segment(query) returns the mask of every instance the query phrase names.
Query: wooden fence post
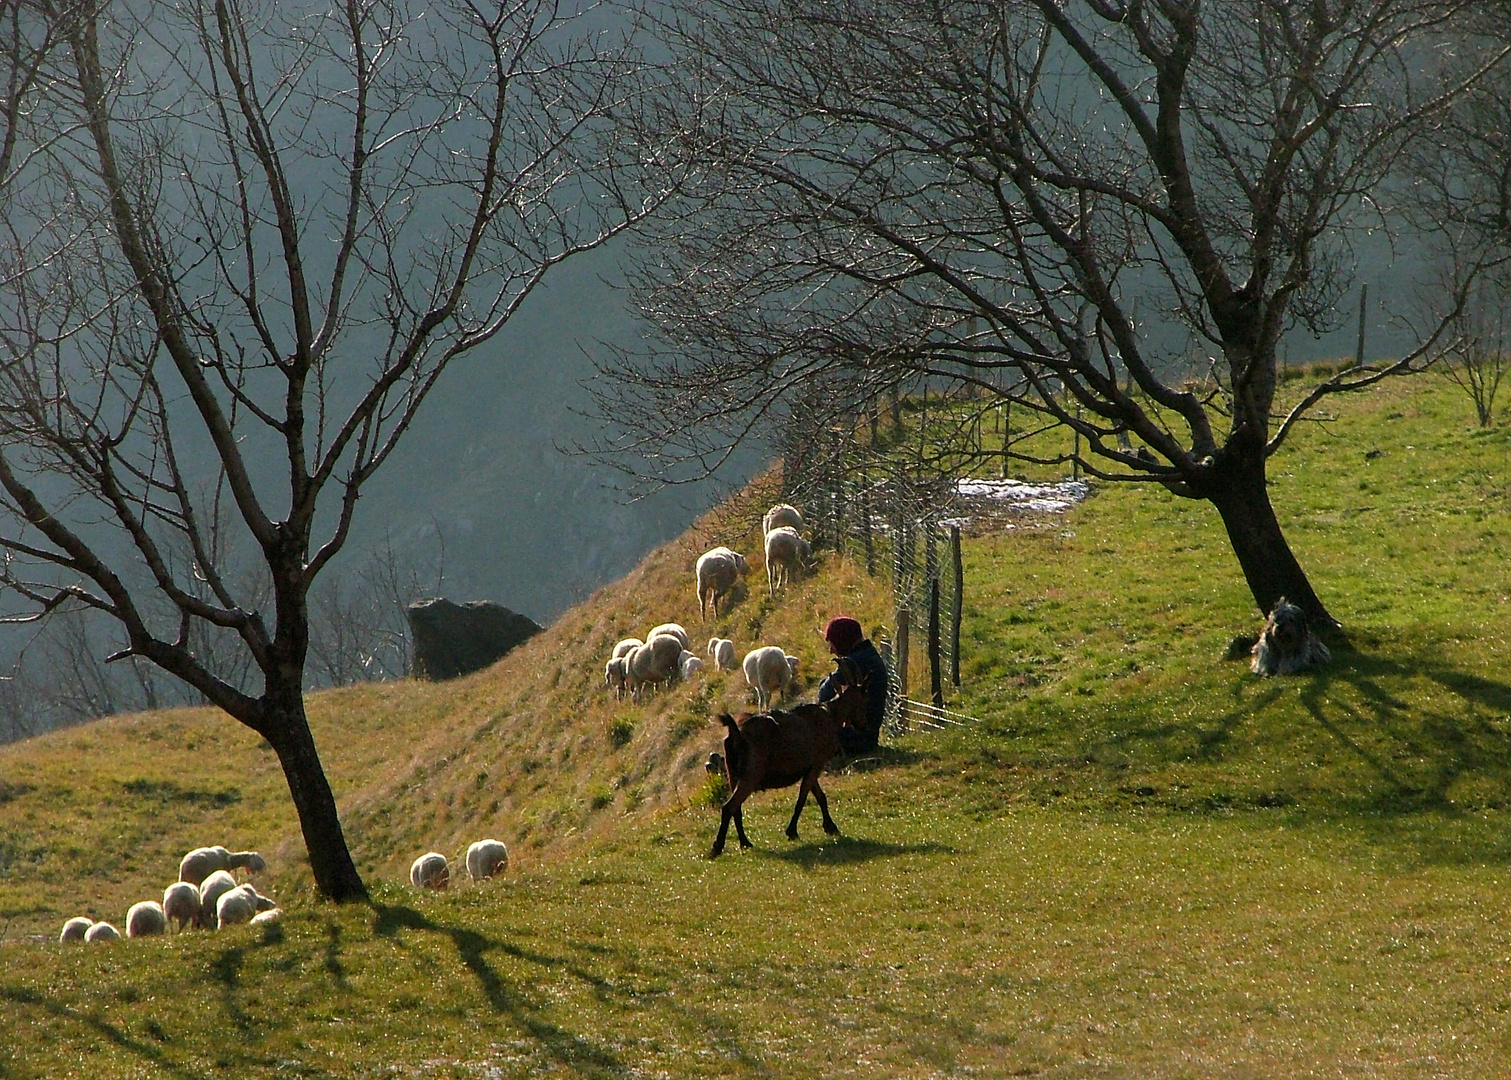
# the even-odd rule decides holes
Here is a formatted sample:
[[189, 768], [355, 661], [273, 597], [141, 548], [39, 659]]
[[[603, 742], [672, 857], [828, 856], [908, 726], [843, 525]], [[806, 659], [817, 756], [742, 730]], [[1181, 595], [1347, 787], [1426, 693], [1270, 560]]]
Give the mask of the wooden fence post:
[[898, 685], [898, 698], [897, 705], [899, 728], [905, 734], [908, 729], [907, 699], [908, 695], [908, 674], [910, 623], [910, 609], [905, 606], [898, 609], [896, 613], [896, 641], [894, 656], [896, 667], [895, 672]]
[[941, 673], [940, 638], [940, 599], [939, 580], [937, 576], [930, 578], [929, 622], [928, 631], [928, 652], [930, 667], [930, 681], [932, 701], [936, 708], [943, 708], [943, 695]]
[[954, 575], [954, 588], [951, 607], [951, 674], [953, 685], [957, 688], [961, 687], [960, 639], [963, 603], [963, 563], [959, 525], [951, 525], [950, 542]]

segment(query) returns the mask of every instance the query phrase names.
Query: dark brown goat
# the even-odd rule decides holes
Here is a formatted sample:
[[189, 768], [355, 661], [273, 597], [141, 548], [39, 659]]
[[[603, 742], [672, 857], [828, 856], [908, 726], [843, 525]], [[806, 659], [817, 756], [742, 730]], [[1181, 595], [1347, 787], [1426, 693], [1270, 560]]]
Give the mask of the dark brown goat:
[[732, 793], [723, 806], [721, 824], [709, 856], [714, 859], [722, 853], [731, 819], [734, 823], [741, 847], [752, 847], [743, 827], [742, 804], [754, 791], [776, 789], [802, 782], [786, 835], [790, 839], [797, 839], [797, 822], [811, 790], [822, 813], [824, 832], [833, 835], [840, 831], [831, 817], [819, 778], [827, 762], [840, 750], [839, 729], [846, 725], [858, 729], [864, 726], [868, 676], [859, 676], [852, 663], [837, 659], [843, 691], [824, 704], [803, 704], [791, 709], [758, 714], [721, 715], [717, 718], [729, 729], [724, 742], [725, 769]]

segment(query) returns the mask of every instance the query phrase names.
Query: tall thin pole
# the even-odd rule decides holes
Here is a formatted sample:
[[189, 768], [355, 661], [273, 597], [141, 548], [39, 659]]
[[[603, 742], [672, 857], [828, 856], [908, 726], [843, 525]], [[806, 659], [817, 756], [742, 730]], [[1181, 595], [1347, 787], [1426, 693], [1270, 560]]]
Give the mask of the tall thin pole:
[[958, 689], [961, 685], [960, 639], [963, 602], [963, 564], [960, 531], [958, 525], [952, 525], [950, 531], [950, 540], [954, 577], [954, 587], [951, 606], [951, 624], [950, 671], [953, 684]]

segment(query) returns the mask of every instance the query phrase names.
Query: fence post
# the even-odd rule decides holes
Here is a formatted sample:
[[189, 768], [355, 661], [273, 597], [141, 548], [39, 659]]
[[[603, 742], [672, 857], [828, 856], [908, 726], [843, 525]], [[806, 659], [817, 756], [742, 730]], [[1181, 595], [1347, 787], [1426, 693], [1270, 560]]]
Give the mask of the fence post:
[[961, 686], [960, 661], [960, 638], [963, 603], [963, 563], [959, 525], [951, 525], [950, 542], [954, 575], [954, 588], [951, 607], [951, 676], [953, 684], [957, 689]]
[[909, 725], [907, 708], [908, 688], [908, 671], [910, 628], [910, 610], [906, 605], [897, 610], [896, 617], [895, 674], [898, 686], [897, 714], [900, 732], [906, 733]]
[[1009, 449], [1011, 438], [1011, 399], [1007, 398], [1002, 405], [1002, 425], [1003, 429], [1001, 459], [1001, 476], [1004, 480], [1008, 477]]
[[871, 496], [871, 487], [867, 473], [863, 471], [861, 478], [860, 507], [862, 537], [865, 551], [867, 572], [870, 577], [876, 574], [875, 553], [871, 516], [872, 511]]
[[940, 597], [939, 580], [937, 575], [930, 578], [928, 642], [928, 652], [930, 667], [930, 681], [932, 701], [936, 708], [943, 708], [943, 696], [941, 672], [940, 639]]

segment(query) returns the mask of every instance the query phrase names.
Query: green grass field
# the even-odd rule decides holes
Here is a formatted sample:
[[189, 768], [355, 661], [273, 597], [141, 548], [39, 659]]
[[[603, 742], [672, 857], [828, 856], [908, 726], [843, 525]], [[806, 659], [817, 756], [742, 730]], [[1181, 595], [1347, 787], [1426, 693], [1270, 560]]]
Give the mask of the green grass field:
[[[876, 760], [826, 780], [841, 839], [824, 837], [810, 808], [795, 845], [781, 836], [793, 791], [757, 796], [746, 819], [756, 849], [705, 860], [717, 819], [704, 803], [701, 759], [718, 741], [709, 713], [740, 696], [734, 677], [717, 677], [631, 707], [605, 700], [601, 661], [613, 640], [669, 618], [699, 630], [689, 571], [695, 553], [721, 541], [751, 552], [763, 490], [714, 514], [490, 671], [451, 684], [365, 686], [313, 696], [313, 720], [373, 904], [332, 908], [312, 899], [277, 766], [253, 736], [207, 712], [115, 718], [0, 750], [0, 1077], [260, 1075], [438, 1077], [587, 1076], [1502, 1077], [1511, 1054], [1511, 677], [1504, 674], [1511, 609], [1511, 430], [1475, 430], [1468, 402], [1431, 379], [1332, 404], [1338, 420], [1306, 425], [1272, 464], [1273, 497], [1293, 546], [1349, 638], [1324, 672], [1263, 682], [1223, 656], [1231, 639], [1259, 623], [1214, 512], [1152, 489], [1102, 485], [1083, 507], [1044, 526], [968, 537], [963, 687], [950, 703], [980, 724], [901, 739]], [[259, 847], [273, 858], [267, 886], [290, 911], [277, 926], [63, 949], [51, 940], [68, 914], [121, 918], [130, 901], [159, 893], [187, 847], [212, 842]], [[823, 669], [817, 626], [844, 609], [871, 627], [887, 621], [885, 581], [831, 555], [817, 574], [774, 603], [759, 582], [717, 627], [741, 646], [774, 642], [802, 655], [809, 692]], [[432, 847], [452, 855], [483, 834], [506, 840], [514, 861], [504, 880], [425, 896], [402, 884], [409, 859]]]

